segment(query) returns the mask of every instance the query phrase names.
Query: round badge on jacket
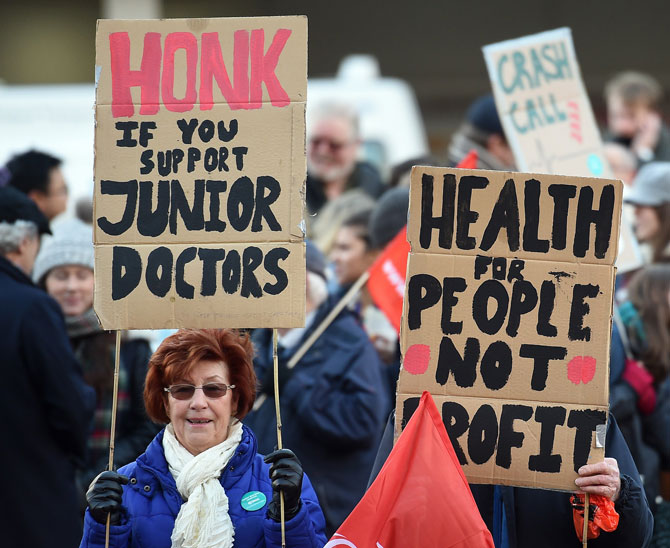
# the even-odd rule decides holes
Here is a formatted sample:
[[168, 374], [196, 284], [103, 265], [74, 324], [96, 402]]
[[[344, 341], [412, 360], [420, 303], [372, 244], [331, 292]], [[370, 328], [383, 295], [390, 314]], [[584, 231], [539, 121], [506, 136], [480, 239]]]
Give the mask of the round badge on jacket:
[[260, 509], [264, 507], [266, 503], [267, 499], [265, 494], [259, 491], [253, 491], [245, 493], [241, 499], [241, 504], [242, 508], [248, 511], [255, 511]]

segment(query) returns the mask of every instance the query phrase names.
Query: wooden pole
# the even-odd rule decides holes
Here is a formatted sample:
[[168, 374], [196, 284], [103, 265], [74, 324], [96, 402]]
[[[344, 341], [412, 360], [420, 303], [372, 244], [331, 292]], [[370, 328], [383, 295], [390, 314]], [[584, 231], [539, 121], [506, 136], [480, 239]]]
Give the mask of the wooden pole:
[[[278, 361], [278, 354], [277, 350], [278, 338], [278, 333], [276, 327], [273, 331], [273, 359], [274, 381], [274, 390], [276, 414], [277, 432], [277, 445], [278, 449], [282, 449], [282, 442], [281, 427], [282, 429], [279, 398], [279, 384]], [[286, 544], [285, 537], [285, 518], [284, 495], [280, 490], [280, 518], [281, 530], [282, 548], [285, 548]]]
[[589, 493], [585, 493], [584, 508], [583, 536], [582, 540], [583, 548], [587, 548], [588, 536], [588, 529], [589, 507], [590, 501], [589, 497]]
[[[115, 357], [113, 384], [113, 389], [112, 412], [110, 434], [110, 442], [109, 453], [108, 470], [113, 471], [116, 420], [118, 397], [118, 384], [120, 365], [120, 351], [121, 331], [117, 329], [116, 334]], [[106, 523], [105, 542], [105, 548], [109, 548], [109, 539], [111, 520], [111, 514], [108, 514]]]
[[338, 315], [342, 310], [357, 294], [360, 289], [367, 281], [369, 277], [369, 272], [365, 271], [351, 287], [320, 324], [305, 341], [288, 362], [287, 366], [290, 370], [294, 367], [319, 337]]

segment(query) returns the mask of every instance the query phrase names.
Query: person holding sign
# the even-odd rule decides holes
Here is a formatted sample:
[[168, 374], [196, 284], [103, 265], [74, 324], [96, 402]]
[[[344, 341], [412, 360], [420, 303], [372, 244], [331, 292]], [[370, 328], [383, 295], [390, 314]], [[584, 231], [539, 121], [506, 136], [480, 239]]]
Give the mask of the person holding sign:
[[105, 523], [110, 515], [110, 547], [133, 547], [274, 547], [281, 546], [280, 496], [283, 492], [287, 545], [300, 548], [316, 548], [325, 545], [324, 519], [315, 493], [296, 456], [288, 448], [273, 452], [264, 458], [258, 454], [255, 435], [240, 422], [254, 402], [256, 379], [252, 362], [253, 348], [248, 336], [226, 329], [187, 330], [181, 330], [164, 340], [151, 358], [144, 395], [148, 413], [155, 421], [167, 424], [137, 460], [115, 472], [107, 471], [98, 476], [87, 493], [88, 503], [81, 548], [105, 546]]
[[[573, 526], [572, 511], [569, 494], [556, 491], [493, 485], [476, 485], [471, 482], [470, 487], [480, 512], [493, 536], [496, 548], [521, 548], [541, 546], [545, 548], [564, 548], [581, 546]], [[653, 518], [643, 491], [642, 483], [625, 441], [613, 417], [609, 419], [605, 451], [606, 459], [600, 463], [585, 465], [579, 471], [576, 487], [582, 492], [604, 495], [612, 500], [619, 517], [619, 525], [615, 531], [601, 534], [597, 540], [589, 542], [589, 546], [608, 548], [648, 546], [653, 530]], [[389, 418], [369, 482], [369, 486], [378, 475], [393, 447], [394, 427], [395, 418], [393, 413]]]

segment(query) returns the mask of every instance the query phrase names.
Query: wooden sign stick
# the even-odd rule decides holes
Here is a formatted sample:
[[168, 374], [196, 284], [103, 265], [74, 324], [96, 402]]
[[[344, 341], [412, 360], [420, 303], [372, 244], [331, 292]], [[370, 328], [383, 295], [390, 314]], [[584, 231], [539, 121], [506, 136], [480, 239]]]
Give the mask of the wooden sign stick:
[[[279, 384], [278, 361], [277, 342], [278, 344], [278, 332], [275, 327], [273, 330], [273, 359], [274, 381], [274, 392], [276, 413], [277, 431], [277, 448], [282, 450], [281, 419], [279, 397]], [[283, 492], [280, 492], [280, 516], [281, 530], [282, 548], [286, 547], [285, 536], [285, 518], [284, 497]]]
[[[113, 391], [112, 410], [110, 434], [110, 442], [109, 453], [108, 470], [113, 472], [115, 433], [118, 396], [118, 385], [120, 365], [120, 352], [121, 330], [117, 330], [116, 333], [115, 356], [115, 361], [113, 383]], [[111, 520], [111, 512], [107, 518], [106, 524], [105, 541], [105, 548], [109, 548], [109, 539]]]
[[291, 358], [286, 366], [290, 369], [293, 368], [316, 341], [342, 310], [356, 295], [361, 288], [367, 281], [369, 277], [369, 271], [365, 271], [351, 287], [319, 325], [305, 341]]
[[590, 501], [588, 493], [585, 493], [584, 508], [584, 512], [583, 535], [582, 541], [583, 545], [583, 548], [587, 548], [588, 536], [588, 525], [589, 509], [589, 505]]

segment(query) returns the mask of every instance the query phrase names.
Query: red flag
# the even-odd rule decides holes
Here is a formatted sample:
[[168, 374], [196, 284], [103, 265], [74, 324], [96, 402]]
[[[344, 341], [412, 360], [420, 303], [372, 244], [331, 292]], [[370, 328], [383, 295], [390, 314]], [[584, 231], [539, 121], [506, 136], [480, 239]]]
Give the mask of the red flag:
[[404, 293], [406, 272], [410, 246], [407, 240], [405, 226], [386, 247], [369, 270], [369, 278], [367, 284], [368, 290], [375, 304], [385, 315], [399, 333], [400, 327]]
[[464, 169], [477, 169], [478, 155], [476, 149], [472, 149], [458, 164], [456, 167]]
[[[367, 284], [368, 290], [375, 304], [385, 315], [398, 332], [400, 331], [401, 317], [402, 313], [406, 271], [410, 246], [407, 240], [405, 226], [386, 247], [369, 270], [369, 278]], [[456, 167], [465, 169], [476, 169], [478, 157], [475, 149], [472, 149]]]
[[493, 540], [480, 515], [430, 392], [424, 392], [417, 408], [376, 479], [362, 499], [324, 548], [403, 548], [419, 546], [449, 548], [494, 548]]

